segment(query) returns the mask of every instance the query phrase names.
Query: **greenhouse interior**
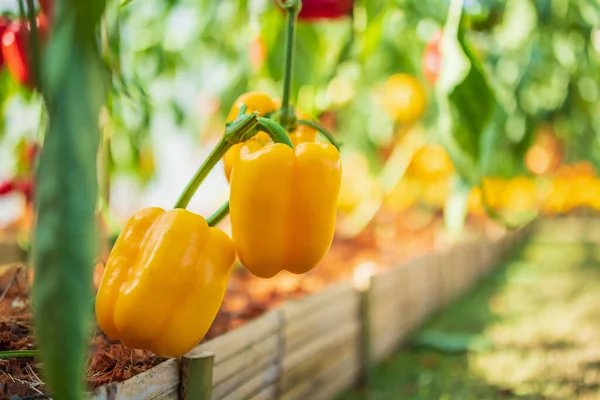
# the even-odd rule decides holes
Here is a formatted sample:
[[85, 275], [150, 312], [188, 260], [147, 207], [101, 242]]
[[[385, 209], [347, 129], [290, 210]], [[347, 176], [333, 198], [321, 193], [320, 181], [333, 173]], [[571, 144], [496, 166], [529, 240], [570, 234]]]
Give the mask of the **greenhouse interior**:
[[593, 0], [0, 0], [0, 400], [205, 400], [600, 399], [600, 5]]

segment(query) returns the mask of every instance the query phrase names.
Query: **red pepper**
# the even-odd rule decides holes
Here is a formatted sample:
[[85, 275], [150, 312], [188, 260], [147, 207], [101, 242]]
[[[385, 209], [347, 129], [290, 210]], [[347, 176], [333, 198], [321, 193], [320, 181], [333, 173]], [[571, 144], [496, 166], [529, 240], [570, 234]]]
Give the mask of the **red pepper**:
[[35, 186], [34, 181], [30, 178], [25, 178], [27, 179], [20, 180], [16, 185], [18, 190], [22, 193], [26, 200], [27, 204], [28, 204], [32, 203], [34, 194]]
[[52, 20], [53, 16], [54, 7], [54, 3], [53, 0], [38, 0], [41, 12], [46, 15]]
[[0, 184], [0, 196], [3, 196], [8, 194], [14, 191], [15, 189], [15, 184], [14, 180], [8, 180], [1, 183]]
[[[31, 35], [30, 25], [28, 21], [15, 20], [7, 27], [2, 36], [1, 46], [4, 62], [12, 76], [23, 85], [33, 88], [33, 78], [31, 60]], [[44, 45], [49, 35], [49, 25], [46, 17], [42, 14], [36, 18], [38, 32], [39, 42], [40, 48]]]
[[298, 16], [299, 20], [309, 21], [322, 19], [327, 20], [333, 20], [343, 18], [351, 15], [354, 2], [354, 0], [303, 0], [302, 4], [302, 8]]
[[[10, 23], [10, 21], [7, 17], [1, 16], [0, 19], [0, 42], [3, 35], [5, 30], [6, 30]], [[4, 64], [4, 61], [3, 56], [1, 50], [0, 53], [0, 70]]]
[[26, 153], [26, 162], [29, 169], [29, 170], [33, 169], [33, 167], [35, 164], [38, 155], [40, 151], [40, 147], [37, 143], [33, 142], [35, 143], [29, 143], [27, 144]]

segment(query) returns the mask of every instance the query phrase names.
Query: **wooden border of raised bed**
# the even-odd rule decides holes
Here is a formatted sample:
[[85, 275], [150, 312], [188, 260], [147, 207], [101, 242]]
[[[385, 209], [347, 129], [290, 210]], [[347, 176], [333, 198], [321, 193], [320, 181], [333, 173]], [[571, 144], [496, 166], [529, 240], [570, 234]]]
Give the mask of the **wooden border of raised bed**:
[[[525, 241], [533, 229], [532, 224], [520, 230], [507, 233], [495, 240], [487, 239], [457, 244], [442, 252], [424, 255], [372, 276], [368, 289], [360, 291], [351, 283], [336, 284], [319, 293], [284, 303], [282, 307], [266, 313], [245, 325], [200, 345], [181, 360], [171, 359], [124, 382], [103, 386], [92, 393], [92, 400], [148, 400], [189, 398], [186, 379], [196, 385], [212, 378], [212, 400], [267, 399], [330, 399], [364, 379], [371, 366], [394, 352], [406, 336], [434, 312], [447, 305], [473, 287], [481, 277], [486, 275], [519, 244]], [[208, 356], [211, 362], [196, 370], [201, 370], [212, 367], [204, 377], [192, 376], [189, 372], [194, 361]]]

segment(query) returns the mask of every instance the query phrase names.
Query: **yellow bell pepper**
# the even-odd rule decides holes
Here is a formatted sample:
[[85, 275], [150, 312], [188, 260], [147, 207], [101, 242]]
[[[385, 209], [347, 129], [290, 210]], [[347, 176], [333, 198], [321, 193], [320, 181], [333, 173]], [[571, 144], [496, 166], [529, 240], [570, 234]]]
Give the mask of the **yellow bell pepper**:
[[110, 338], [120, 341], [128, 347], [146, 349], [164, 357], [178, 357], [192, 349], [205, 335], [213, 321], [222, 303], [232, 265], [235, 259], [235, 251], [231, 239], [223, 232], [215, 228], [210, 228], [201, 216], [182, 209], [167, 211], [160, 208], [146, 208], [135, 213], [125, 225], [108, 259], [95, 304], [97, 320], [100, 327]]
[[[309, 142], [315, 142], [317, 135], [317, 130], [312, 127], [298, 124], [294, 132], [289, 133], [290, 140], [295, 148], [299, 143]], [[311, 118], [306, 115], [301, 113], [297, 113], [297, 119], [309, 120]]]
[[314, 268], [327, 252], [333, 239], [336, 213], [336, 204], [341, 182], [341, 164], [339, 151], [331, 144], [314, 142], [300, 143], [293, 149], [283, 144], [275, 143], [266, 144], [257, 138], [246, 142], [240, 151], [240, 158], [236, 161], [231, 178], [230, 213], [233, 240], [240, 260], [254, 275], [264, 278], [272, 277], [284, 269], [296, 274], [304, 273]]
[[[254, 112], [258, 112], [260, 117], [277, 110], [281, 107], [281, 99], [272, 99], [266, 94], [258, 92], [250, 92], [242, 95], [236, 100], [227, 117], [227, 121], [233, 121], [237, 116], [242, 105], [247, 105], [247, 113]], [[304, 125], [298, 125], [294, 131], [288, 133], [291, 142], [295, 148], [299, 143], [310, 142], [315, 142], [317, 135], [317, 130], [312, 127]], [[232, 146], [227, 152], [223, 158], [224, 166], [224, 171], [227, 179], [230, 180], [231, 173], [234, 163], [239, 157], [239, 152], [242, 145], [241, 143]], [[268, 142], [270, 138], [265, 132], [259, 132], [255, 137], [264, 142]], [[305, 114], [296, 112], [297, 119], [311, 119]]]
[[[247, 113], [258, 112], [260, 117], [277, 110], [277, 104], [266, 94], [258, 92], [250, 92], [242, 95], [236, 100], [227, 117], [227, 121], [231, 121], [235, 120], [242, 106], [246, 105], [247, 109]], [[223, 158], [225, 174], [228, 180], [230, 179], [231, 171], [235, 162], [239, 157], [239, 151], [242, 145], [241, 143], [234, 145], [228, 150]], [[256, 136], [265, 141], [269, 140], [269, 135], [263, 132], [259, 132]]]

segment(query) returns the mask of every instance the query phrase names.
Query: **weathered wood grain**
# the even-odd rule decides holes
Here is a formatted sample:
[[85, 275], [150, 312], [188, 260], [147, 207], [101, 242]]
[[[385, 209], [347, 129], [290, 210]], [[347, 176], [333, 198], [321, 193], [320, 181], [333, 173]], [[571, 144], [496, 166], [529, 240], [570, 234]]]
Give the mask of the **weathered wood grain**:
[[308, 342], [313, 341], [315, 337], [320, 337], [334, 329], [351, 321], [358, 319], [358, 315], [359, 297], [355, 291], [350, 295], [345, 295], [338, 300], [324, 304], [315, 304], [315, 308], [307, 313], [303, 318], [285, 321], [283, 332], [284, 338], [284, 350], [287, 354]]
[[352, 284], [347, 282], [346, 282], [330, 286], [321, 292], [296, 300], [289, 300], [284, 303], [280, 309], [283, 315], [285, 321], [295, 321], [297, 318], [302, 319], [313, 312], [336, 302], [346, 301], [348, 298], [357, 296]]
[[215, 366], [213, 372], [213, 377], [214, 393], [219, 393], [222, 397], [232, 392], [245, 382], [254, 378], [262, 370], [275, 364], [278, 358], [280, 349], [280, 338], [276, 334], [272, 334], [260, 342], [257, 342], [236, 356], [228, 359]]
[[213, 400], [240, 400], [249, 399], [261, 393], [265, 389], [272, 386], [277, 380], [279, 370], [276, 365], [271, 365], [264, 369], [258, 370], [256, 376], [242, 384], [233, 391], [225, 395], [216, 388], [213, 391]]
[[285, 371], [281, 378], [280, 388], [283, 393], [289, 392], [293, 392], [297, 386], [302, 386], [306, 381], [310, 381], [314, 376], [327, 369], [339, 359], [351, 356], [354, 363], [347, 367], [358, 367], [358, 360], [357, 356], [358, 348], [358, 343], [355, 341], [344, 341], [331, 347], [326, 352], [314, 357], [308, 358], [294, 368], [290, 370]]
[[236, 356], [245, 350], [250, 348], [256, 343], [261, 341], [266, 337], [271, 335], [278, 331], [281, 325], [281, 317], [278, 310], [274, 310], [266, 313], [254, 320], [240, 327], [221, 336], [217, 337], [198, 346], [188, 354], [192, 357], [195, 351], [209, 351], [215, 354], [215, 365], [217, 366], [232, 357]]
[[91, 394], [92, 400], [164, 400], [171, 399], [175, 400], [179, 398], [180, 369], [178, 360], [170, 359], [145, 372], [135, 376], [127, 381], [120, 383], [110, 384], [100, 388]]

